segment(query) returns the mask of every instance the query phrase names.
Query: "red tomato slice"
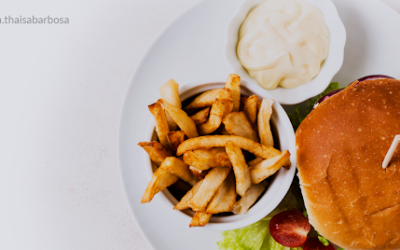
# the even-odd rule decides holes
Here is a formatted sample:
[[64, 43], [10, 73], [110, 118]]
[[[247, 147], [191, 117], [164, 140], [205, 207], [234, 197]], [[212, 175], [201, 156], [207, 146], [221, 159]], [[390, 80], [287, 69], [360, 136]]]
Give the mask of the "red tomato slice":
[[312, 237], [314, 238], [309, 238], [306, 242], [303, 250], [335, 250], [335, 249], [332, 244], [330, 244], [327, 246], [323, 245], [319, 240], [318, 237]]
[[304, 244], [307, 239], [307, 236], [311, 229], [311, 225], [309, 223], [307, 218], [303, 214], [303, 213], [297, 210], [291, 210], [282, 212], [274, 216], [271, 220], [269, 227], [271, 236], [279, 243], [284, 246], [291, 247], [298, 247]]

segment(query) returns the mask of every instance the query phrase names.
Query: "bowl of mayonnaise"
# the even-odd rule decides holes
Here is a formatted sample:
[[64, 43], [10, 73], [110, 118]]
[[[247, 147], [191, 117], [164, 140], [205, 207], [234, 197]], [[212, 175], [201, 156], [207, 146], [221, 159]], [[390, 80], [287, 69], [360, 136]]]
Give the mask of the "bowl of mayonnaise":
[[280, 103], [288, 105], [297, 104], [321, 93], [329, 84], [342, 65], [346, 35], [345, 28], [338, 14], [335, 6], [331, 0], [244, 0], [230, 21], [227, 30], [225, 53], [227, 62], [235, 73], [241, 75], [244, 80], [261, 86]]

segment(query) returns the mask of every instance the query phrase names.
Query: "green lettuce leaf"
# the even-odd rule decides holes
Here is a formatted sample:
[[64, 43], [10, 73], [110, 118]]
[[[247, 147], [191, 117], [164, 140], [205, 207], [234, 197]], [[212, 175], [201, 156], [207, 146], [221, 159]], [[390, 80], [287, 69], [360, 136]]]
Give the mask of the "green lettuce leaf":
[[301, 248], [291, 248], [285, 247], [276, 242], [271, 236], [269, 232], [269, 223], [273, 216], [283, 211], [293, 209], [301, 209], [304, 207], [302, 199], [300, 194], [293, 194], [297, 191], [292, 187], [279, 205], [268, 215], [259, 221], [246, 227], [234, 230], [223, 231], [221, 240], [217, 242], [219, 249], [224, 250], [301, 250]]
[[338, 82], [331, 82], [327, 88], [320, 94], [313, 98], [308, 99], [305, 104], [306, 104], [306, 108], [305, 112], [301, 112], [301, 108], [299, 107], [294, 108], [293, 113], [288, 113], [289, 119], [290, 119], [295, 130], [297, 130], [297, 129], [300, 124], [304, 119], [311, 111], [316, 101], [318, 101], [321, 97], [330, 92], [337, 89], [340, 89], [339, 84]]

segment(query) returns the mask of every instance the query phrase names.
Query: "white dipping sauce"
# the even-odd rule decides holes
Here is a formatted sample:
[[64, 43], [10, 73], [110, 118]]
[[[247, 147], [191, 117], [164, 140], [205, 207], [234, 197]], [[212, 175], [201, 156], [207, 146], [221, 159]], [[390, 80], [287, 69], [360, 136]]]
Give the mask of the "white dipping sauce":
[[304, 0], [267, 0], [250, 11], [242, 25], [239, 32], [239, 41], [237, 47], [237, 55], [243, 66], [248, 71], [249, 75], [257, 80], [261, 86], [267, 89], [274, 89], [278, 86], [285, 88], [294, 88], [300, 85], [308, 82], [319, 73], [322, 62], [326, 59], [329, 49], [329, 31], [325, 23], [323, 15], [319, 9]]

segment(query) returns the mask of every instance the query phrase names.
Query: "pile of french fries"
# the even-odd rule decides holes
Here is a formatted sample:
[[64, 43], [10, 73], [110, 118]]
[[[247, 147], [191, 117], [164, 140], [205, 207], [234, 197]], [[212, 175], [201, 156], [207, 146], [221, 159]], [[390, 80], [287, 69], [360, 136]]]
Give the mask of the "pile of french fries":
[[[270, 126], [273, 100], [267, 99], [261, 99], [255, 95], [247, 97], [240, 94], [240, 76], [231, 73], [226, 81], [225, 88], [206, 91], [196, 97], [183, 109], [178, 90], [179, 86], [174, 80], [170, 80], [160, 88], [161, 99], [148, 106], [155, 120], [158, 141], [138, 143], [149, 155], [151, 159], [158, 167], [148, 185], [140, 203], [148, 203], [153, 199], [154, 195], [177, 182], [180, 179], [192, 186], [173, 209], [179, 210], [192, 209], [195, 213], [189, 227], [205, 226], [213, 214], [225, 212], [232, 212], [236, 214], [245, 214], [264, 191], [267, 185], [266, 178], [274, 174], [282, 167], [290, 167], [290, 154], [287, 150], [281, 152], [275, 148]], [[253, 159], [246, 162], [249, 157]]]

